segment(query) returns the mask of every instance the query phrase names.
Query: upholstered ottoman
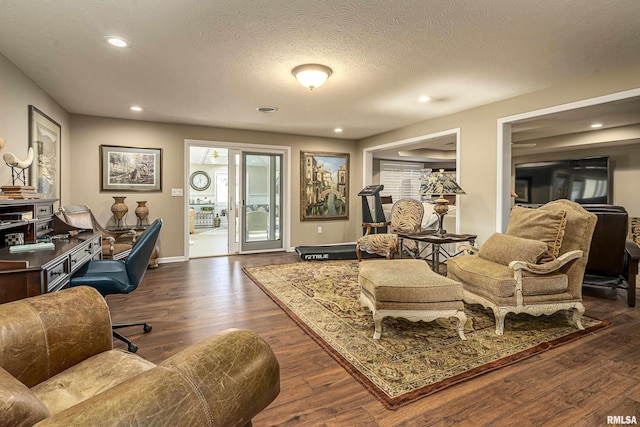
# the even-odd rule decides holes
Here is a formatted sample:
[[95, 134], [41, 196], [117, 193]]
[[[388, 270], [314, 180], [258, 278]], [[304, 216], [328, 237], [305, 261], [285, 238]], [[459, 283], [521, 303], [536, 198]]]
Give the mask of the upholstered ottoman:
[[382, 331], [381, 322], [384, 317], [401, 317], [411, 321], [424, 321], [429, 322], [439, 318], [457, 317], [458, 321], [457, 330], [461, 339], [465, 340], [464, 327], [466, 320], [462, 298], [463, 294], [462, 285], [458, 282], [440, 275], [433, 272], [425, 261], [413, 259], [397, 259], [395, 260], [370, 260], [362, 261], [359, 266], [360, 302], [371, 310], [375, 326], [374, 339], [379, 339]]

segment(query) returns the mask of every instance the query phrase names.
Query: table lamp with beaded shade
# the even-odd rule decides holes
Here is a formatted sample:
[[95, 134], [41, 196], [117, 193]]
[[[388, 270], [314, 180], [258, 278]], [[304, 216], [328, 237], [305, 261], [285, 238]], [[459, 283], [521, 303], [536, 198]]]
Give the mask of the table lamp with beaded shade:
[[450, 172], [445, 172], [443, 168], [437, 172], [433, 172], [426, 177], [426, 182], [421, 189], [421, 195], [430, 197], [436, 195], [439, 197], [435, 200], [434, 212], [438, 215], [439, 220], [438, 225], [437, 234], [445, 234], [446, 232], [443, 227], [443, 219], [449, 210], [448, 201], [444, 196], [448, 196], [462, 194], [466, 194], [462, 188], [457, 183], [454, 178], [454, 174]]

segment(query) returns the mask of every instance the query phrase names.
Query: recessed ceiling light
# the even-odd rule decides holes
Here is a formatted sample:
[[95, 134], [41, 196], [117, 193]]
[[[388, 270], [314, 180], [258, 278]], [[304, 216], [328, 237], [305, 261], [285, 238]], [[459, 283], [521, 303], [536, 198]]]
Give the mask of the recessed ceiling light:
[[343, 129], [341, 128], [336, 128], [335, 127], [334, 132], [339, 133], [343, 132]]
[[139, 106], [133, 105], [135, 106], [130, 106], [130, 110], [133, 111], [138, 112], [143, 111], [143, 108]]
[[258, 107], [257, 110], [258, 111], [262, 113], [273, 113], [277, 111], [278, 109], [275, 107]]
[[107, 36], [103, 38], [105, 39], [104, 40], [111, 45], [116, 47], [123, 48], [130, 47], [130, 43], [124, 39], [119, 37], [113, 36]]
[[418, 98], [418, 102], [424, 103], [429, 101], [432, 99], [428, 96], [424, 95]]
[[601, 123], [593, 123], [592, 125], [591, 123], [591, 128], [599, 128], [603, 126], [603, 124]]

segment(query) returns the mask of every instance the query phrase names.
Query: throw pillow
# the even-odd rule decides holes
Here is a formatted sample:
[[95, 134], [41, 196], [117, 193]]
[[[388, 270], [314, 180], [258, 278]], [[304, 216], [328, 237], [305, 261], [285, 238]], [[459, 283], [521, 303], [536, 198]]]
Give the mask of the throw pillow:
[[552, 261], [558, 257], [564, 234], [564, 230], [566, 225], [566, 210], [551, 210], [533, 209], [516, 206], [512, 209], [510, 220], [507, 229], [506, 234], [517, 237], [541, 241], [547, 243], [547, 249], [540, 259], [542, 263]]
[[547, 244], [541, 241], [522, 238], [499, 233], [493, 233], [479, 249], [478, 255], [483, 258], [500, 264], [507, 265], [513, 261], [522, 261], [535, 264], [547, 249]]
[[49, 412], [42, 402], [37, 399], [31, 390], [5, 370], [0, 367], [0, 415], [0, 427], [9, 426], [13, 427], [20, 426], [30, 426], [48, 417]]

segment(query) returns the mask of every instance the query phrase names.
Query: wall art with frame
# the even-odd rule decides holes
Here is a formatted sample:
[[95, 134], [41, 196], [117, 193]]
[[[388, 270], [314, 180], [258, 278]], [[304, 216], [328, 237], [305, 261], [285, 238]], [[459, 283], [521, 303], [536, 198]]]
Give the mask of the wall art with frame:
[[311, 152], [301, 152], [301, 221], [330, 220], [348, 219], [349, 191], [350, 155], [345, 153]]
[[162, 192], [162, 149], [101, 145], [100, 150], [101, 191]]
[[61, 125], [48, 116], [33, 105], [29, 105], [29, 148], [33, 148], [34, 154], [34, 159], [29, 171], [29, 185], [34, 187], [36, 192], [43, 198], [52, 199], [60, 199], [61, 167]]

